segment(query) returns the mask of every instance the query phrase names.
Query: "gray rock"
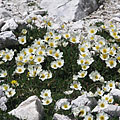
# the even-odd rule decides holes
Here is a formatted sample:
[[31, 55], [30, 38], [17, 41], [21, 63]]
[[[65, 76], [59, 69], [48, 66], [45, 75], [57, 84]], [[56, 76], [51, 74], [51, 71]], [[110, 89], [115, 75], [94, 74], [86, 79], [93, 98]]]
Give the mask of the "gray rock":
[[5, 96], [1, 86], [0, 87], [0, 108], [2, 111], [6, 111], [7, 110], [7, 106], [4, 104], [8, 101], [7, 100], [6, 96]]
[[1, 28], [1, 31], [5, 31], [9, 29], [12, 30], [16, 29], [18, 26], [18, 25], [12, 17], [10, 20], [5, 21], [5, 25]]
[[115, 97], [116, 97], [120, 98], [120, 90], [118, 89], [112, 89], [110, 92], [110, 94], [114, 96]]
[[53, 117], [53, 120], [72, 120], [70, 118], [64, 115], [59, 114], [55, 113]]
[[34, 13], [32, 14], [39, 15], [43, 15], [47, 12], [43, 10], [36, 10], [32, 12]]
[[[114, 105], [108, 105], [107, 108], [106, 107], [103, 111], [110, 115], [111, 116], [118, 117], [119, 116], [120, 118], [120, 106]], [[97, 105], [92, 111], [93, 112], [99, 112], [100, 111]]]
[[4, 24], [5, 24], [4, 19], [0, 19], [0, 30], [1, 28]]
[[91, 97], [87, 97], [86, 95], [81, 95], [83, 96], [80, 96], [74, 100], [72, 100], [71, 104], [74, 108], [75, 105], [75, 107], [84, 106], [89, 106], [91, 108], [95, 107], [97, 104], [97, 103], [96, 99]]
[[11, 17], [11, 13], [4, 8], [0, 8], [0, 18], [10, 18]]
[[56, 0], [42, 0], [40, 4], [40, 7], [46, 10], [50, 16], [55, 16], [64, 20], [65, 21], [71, 21], [71, 20], [75, 21], [79, 20], [88, 15], [94, 11], [98, 8], [98, 4], [97, 4], [96, 0], [58, 0], [60, 1]]
[[0, 49], [2, 49], [8, 47], [14, 46], [18, 44], [18, 42], [15, 36], [12, 31], [4, 31], [6, 32], [1, 32], [0, 35]]
[[9, 112], [9, 114], [13, 115], [20, 119], [25, 120], [23, 119], [30, 120], [42, 120], [43, 116], [44, 116], [44, 112], [43, 107], [40, 100], [37, 96], [32, 96], [30, 97], [26, 100], [21, 103], [17, 108]]

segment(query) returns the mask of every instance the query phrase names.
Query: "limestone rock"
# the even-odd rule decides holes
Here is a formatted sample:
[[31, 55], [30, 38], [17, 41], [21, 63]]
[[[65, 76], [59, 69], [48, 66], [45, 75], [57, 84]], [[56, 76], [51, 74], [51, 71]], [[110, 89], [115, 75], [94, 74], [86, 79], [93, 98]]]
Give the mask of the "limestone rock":
[[18, 25], [12, 17], [10, 20], [5, 21], [5, 25], [1, 28], [1, 31], [5, 31], [9, 29], [12, 30], [16, 29], [18, 26]]
[[6, 111], [7, 110], [7, 106], [4, 104], [8, 101], [7, 100], [6, 96], [5, 96], [1, 86], [0, 87], [0, 108], [2, 111]]
[[116, 97], [120, 98], [120, 90], [118, 89], [112, 89], [110, 92], [110, 94], [114, 96], [115, 97]]
[[26, 100], [21, 103], [17, 108], [9, 112], [9, 114], [13, 115], [20, 119], [25, 120], [23, 119], [30, 120], [42, 120], [44, 113], [43, 107], [40, 100], [37, 96], [32, 96], [30, 97]]
[[0, 30], [1, 28], [4, 24], [5, 24], [4, 19], [0, 19]]
[[95, 98], [91, 98], [86, 96], [87, 95], [83, 95], [81, 96], [80, 96], [74, 100], [72, 100], [71, 104], [74, 108], [75, 105], [75, 107], [79, 106], [77, 107], [81, 106], [85, 106], [83, 105], [88, 106], [91, 108], [95, 106], [96, 106], [97, 102]]
[[76, 21], [79, 20], [88, 15], [94, 11], [98, 8], [98, 4], [97, 4], [96, 0], [48, 0], [50, 1], [46, 0], [42, 0], [40, 4], [40, 7], [46, 10], [50, 16], [57, 16], [59, 19], [59, 17], [66, 21], [70, 21], [72, 20]]
[[53, 120], [72, 120], [70, 118], [64, 115], [59, 114], [55, 113], [53, 117]]
[[14, 46], [18, 44], [18, 42], [15, 36], [12, 31], [4, 31], [6, 32], [1, 32], [0, 35], [0, 49], [2, 49], [8, 47]]
[[[114, 105], [108, 105], [107, 108], [106, 107], [103, 111], [107, 113], [111, 116], [115, 116], [113, 117], [119, 116], [120, 118], [120, 106]], [[99, 108], [97, 106], [91, 111], [94, 112], [99, 112]]]
[[10, 11], [9, 11], [4, 8], [0, 8], [0, 18], [10, 18], [11, 16], [11, 15]]

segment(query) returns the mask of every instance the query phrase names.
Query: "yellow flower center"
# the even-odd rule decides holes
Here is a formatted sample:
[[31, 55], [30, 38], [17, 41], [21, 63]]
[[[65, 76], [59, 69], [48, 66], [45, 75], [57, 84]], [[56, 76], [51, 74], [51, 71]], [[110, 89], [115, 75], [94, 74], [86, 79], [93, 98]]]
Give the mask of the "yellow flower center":
[[74, 88], [78, 88], [78, 85], [76, 84], [74, 84]]
[[68, 105], [66, 104], [65, 103], [64, 108], [68, 108]]
[[103, 109], [105, 107], [104, 103], [101, 103], [100, 107], [101, 106]]
[[105, 120], [105, 117], [104, 116], [100, 116], [100, 120]]

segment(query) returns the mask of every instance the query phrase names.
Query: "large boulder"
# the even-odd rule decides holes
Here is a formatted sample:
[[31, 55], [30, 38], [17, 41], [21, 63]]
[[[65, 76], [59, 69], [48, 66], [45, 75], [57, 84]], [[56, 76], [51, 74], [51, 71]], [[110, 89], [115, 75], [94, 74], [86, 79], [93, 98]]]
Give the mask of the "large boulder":
[[0, 49], [6, 48], [7, 47], [11, 47], [17, 45], [18, 45], [18, 43], [17, 39], [13, 33], [12, 31], [4, 31], [6, 32], [1, 32], [0, 35]]
[[55, 113], [53, 117], [53, 120], [72, 120], [70, 118], [64, 115], [59, 114]]
[[[114, 117], [118, 117], [119, 116], [120, 118], [120, 106], [114, 105], [108, 105], [107, 108], [106, 107], [103, 111], [107, 113], [111, 116]], [[100, 110], [98, 106], [97, 106], [91, 111], [94, 112], [100, 112]]]
[[97, 104], [97, 102], [95, 98], [89, 97], [86, 95], [82, 95], [80, 96], [74, 100], [71, 101], [71, 105], [74, 107], [87, 106], [91, 108], [95, 107]]
[[55, 16], [62, 19], [66, 21], [71, 21], [71, 20], [75, 21], [79, 20], [88, 15], [97, 9], [99, 5], [97, 4], [99, 3], [95, 0], [48, 0], [50, 1], [46, 0], [42, 0], [40, 4], [40, 7], [46, 10], [50, 16]]
[[5, 104], [7, 101], [7, 99], [1, 86], [0, 87], [0, 108], [2, 111], [6, 111], [7, 110], [7, 106]]
[[15, 30], [18, 26], [18, 25], [13, 18], [10, 19], [5, 21], [5, 24], [2, 26], [1, 31], [5, 31], [9, 29], [10, 30]]
[[21, 103], [17, 108], [9, 112], [9, 114], [13, 115], [20, 119], [25, 120], [23, 119], [30, 120], [42, 120], [43, 116], [44, 116], [44, 112], [43, 107], [40, 100], [37, 96], [32, 96], [30, 97], [26, 100]]
[[112, 89], [110, 92], [110, 94], [114, 96], [115, 97], [120, 98], [120, 90], [118, 89]]

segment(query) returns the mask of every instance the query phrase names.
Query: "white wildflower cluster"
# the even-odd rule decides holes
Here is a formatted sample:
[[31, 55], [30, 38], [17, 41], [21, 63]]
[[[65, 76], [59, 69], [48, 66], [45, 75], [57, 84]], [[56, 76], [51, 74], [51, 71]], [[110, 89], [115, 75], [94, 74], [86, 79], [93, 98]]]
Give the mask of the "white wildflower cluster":
[[2, 88], [6, 96], [9, 98], [14, 96], [16, 92], [15, 93], [15, 89], [11, 88], [8, 84], [4, 84], [3, 83]]
[[[69, 86], [68, 85], [69, 90], [62, 92], [66, 95], [69, 95], [75, 92], [78, 92], [83, 95], [84, 93], [87, 97], [92, 98], [97, 98], [97, 103], [96, 107], [100, 109], [96, 116], [96, 120], [106, 120], [110, 118], [105, 112], [104, 114], [104, 109], [108, 107], [109, 104], [113, 104], [114, 100], [112, 94], [111, 96], [110, 91], [116, 87], [114, 80], [106, 80], [104, 75], [102, 75], [100, 70], [92, 67], [92, 64], [96, 64], [96, 59], [100, 59], [102, 63], [99, 64], [104, 63], [106, 68], [110, 70], [115, 68], [120, 62], [120, 46], [113, 42], [114, 41], [119, 41], [120, 37], [120, 32], [116, 25], [112, 24], [111, 22], [107, 25], [102, 25], [99, 27], [94, 26], [96, 25], [91, 25], [85, 29], [85, 33], [83, 32], [75, 31], [70, 29], [68, 24], [64, 23], [55, 23], [55, 19], [49, 18], [46, 16], [43, 17], [39, 16], [33, 16], [35, 17], [27, 18], [26, 22], [29, 23], [33, 20], [35, 25], [40, 28], [48, 28], [44, 38], [38, 38], [33, 41], [31, 45], [24, 48], [15, 56], [15, 61], [17, 66], [15, 70], [13, 75], [16, 74], [22, 74], [27, 72], [27, 77], [39, 77], [40, 81], [44, 81], [47, 79], [52, 79], [53, 75], [52, 70], [55, 71], [58, 69], [62, 70], [65, 67], [63, 67], [66, 63], [65, 59], [64, 52], [60, 47], [64, 48], [66, 47], [77, 45], [78, 52], [78, 58], [79, 59], [75, 60], [77, 64], [80, 68], [77, 74], [73, 74], [72, 81], [68, 82]], [[79, 117], [85, 120], [92, 120], [95, 118], [92, 114], [92, 109], [86, 105], [76, 106], [71, 104], [71, 99], [63, 98], [65, 99], [59, 99], [56, 103], [56, 110], [62, 109], [63, 110], [70, 110], [71, 108], [72, 113], [75, 117]], [[52, 103], [53, 99], [50, 94], [52, 94], [50, 89], [43, 89], [40, 96], [42, 99], [42, 105], [48, 105]], [[14, 51], [6, 49], [0, 51], [0, 57], [4, 62], [11, 61], [14, 55]], [[15, 95], [15, 89], [11, 88], [8, 84], [2, 84], [2, 88], [5, 94], [8, 98]], [[27, 36], [28, 30], [24, 29], [21, 31], [22, 35], [18, 37], [19, 44], [23, 45], [27, 43]], [[104, 29], [109, 33], [113, 39], [112, 42], [104, 38], [97, 34], [98, 32]], [[84, 83], [83, 85], [82, 82], [86, 82], [86, 88], [92, 83], [96, 84], [94, 88], [94, 92], [90, 91], [85, 91]], [[1, 70], [0, 77], [7, 77], [7, 70]], [[44, 70], [44, 64], [49, 64], [50, 68], [45, 68], [48, 70]], [[17, 86], [19, 85], [16, 81], [12, 81], [12, 84]], [[51, 62], [46, 62], [47, 58], [51, 58]], [[33, 28], [31, 24], [28, 24], [28, 27]], [[89, 80], [85, 81], [86, 77]], [[116, 84], [120, 87], [119, 83]], [[74, 51], [69, 51], [72, 52]]]
[[51, 91], [47, 89], [43, 89], [41, 92], [41, 93], [40, 97], [43, 98], [42, 103], [44, 105], [50, 105], [48, 104], [52, 103]]
[[5, 50], [0, 50], [0, 57], [3, 61], [4, 62], [11, 61], [13, 59], [14, 55], [14, 51], [12, 49], [10, 50], [6, 48]]

